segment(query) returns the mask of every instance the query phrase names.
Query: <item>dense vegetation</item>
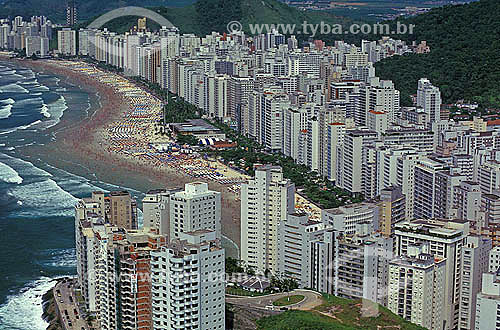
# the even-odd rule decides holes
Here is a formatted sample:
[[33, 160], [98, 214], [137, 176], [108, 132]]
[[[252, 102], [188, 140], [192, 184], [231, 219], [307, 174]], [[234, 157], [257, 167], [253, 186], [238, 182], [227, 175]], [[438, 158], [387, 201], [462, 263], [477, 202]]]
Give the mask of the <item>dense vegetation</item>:
[[[5, 17], [9, 16], [13, 17], [19, 15], [28, 18], [31, 16], [38, 16], [43, 15], [49, 17], [54, 23], [65, 23], [66, 19], [66, 10], [67, 0], [3, 0], [0, 5], [0, 17]], [[86, 20], [90, 18], [104, 13], [116, 8], [126, 6], [139, 6], [143, 7], [160, 6], [178, 7], [192, 4], [196, 0], [109, 0], [105, 1], [97, 0], [75, 0], [77, 7], [79, 20]]]
[[493, 107], [500, 108], [500, 57], [498, 52], [500, 48], [500, 0], [482, 0], [467, 5], [449, 6], [434, 9], [425, 14], [402, 20], [403, 23], [416, 25], [414, 35], [403, 35], [399, 37], [409, 42], [426, 40], [431, 48], [431, 54], [419, 55], [397, 56], [384, 60], [376, 65], [376, 73], [383, 79], [391, 79], [402, 93], [402, 101], [408, 103], [408, 95], [416, 93], [418, 78], [427, 77], [441, 89], [444, 101], [450, 103], [463, 99], [480, 103], [484, 107]]
[[[377, 329], [377, 327], [397, 327], [404, 330], [423, 330], [423, 328], [406, 321], [400, 317], [394, 314], [382, 306], [378, 306], [379, 314], [377, 317], [361, 317], [360, 307], [362, 302], [358, 300], [348, 300], [324, 294], [325, 303], [314, 311], [303, 311], [293, 310], [280, 314], [263, 318], [257, 321], [258, 330], [287, 330], [291, 329], [298, 330], [333, 330], [339, 329], [343, 330], [362, 329]], [[324, 315], [329, 314], [330, 316]]]
[[[250, 33], [249, 24], [295, 24], [298, 29], [305, 20], [310, 24], [324, 22], [330, 24], [341, 24], [346, 25], [352, 21], [347, 18], [339, 17], [327, 12], [321, 12], [301, 11], [276, 0], [199, 0], [191, 5], [179, 8], [165, 7], [155, 7], [151, 9], [164, 16], [173, 24], [179, 28], [182, 33], [192, 33], [200, 36], [204, 36], [214, 31], [221, 33], [227, 32], [227, 24], [232, 21], [240, 21], [245, 33]], [[131, 29], [137, 22], [137, 17], [121, 17], [110, 22], [105, 25], [109, 30], [122, 33]], [[153, 30], [160, 28], [156, 24], [149, 22], [148, 27]], [[306, 40], [306, 36], [300, 40]], [[97, 17], [93, 17], [90, 21]]]

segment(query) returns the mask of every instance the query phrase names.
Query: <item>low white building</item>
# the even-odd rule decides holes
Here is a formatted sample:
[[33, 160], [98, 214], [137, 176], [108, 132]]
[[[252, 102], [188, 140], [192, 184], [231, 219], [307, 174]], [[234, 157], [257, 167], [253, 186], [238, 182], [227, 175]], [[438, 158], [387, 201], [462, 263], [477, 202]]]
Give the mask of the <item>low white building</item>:
[[483, 280], [481, 292], [477, 296], [475, 330], [493, 329], [500, 329], [500, 287], [500, 273], [485, 273], [483, 276]]
[[374, 230], [378, 230], [379, 226], [379, 207], [376, 203], [361, 202], [363, 203], [352, 204], [333, 209], [326, 209], [321, 211], [322, 222], [332, 227], [333, 229], [345, 232], [347, 234], [354, 234], [356, 231], [356, 225], [360, 223], [368, 222], [372, 224]]

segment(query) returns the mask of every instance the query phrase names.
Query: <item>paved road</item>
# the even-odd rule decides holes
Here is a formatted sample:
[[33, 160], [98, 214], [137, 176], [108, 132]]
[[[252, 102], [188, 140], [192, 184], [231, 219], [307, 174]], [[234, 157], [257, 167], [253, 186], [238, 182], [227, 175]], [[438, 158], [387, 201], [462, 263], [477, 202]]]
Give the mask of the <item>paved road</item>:
[[59, 281], [54, 289], [54, 296], [60, 312], [61, 313], [63, 328], [70, 330], [74, 329], [79, 330], [88, 330], [89, 328], [87, 322], [81, 317], [80, 312], [78, 308], [77, 300], [73, 290], [74, 280], [67, 280], [65, 281]]
[[312, 291], [306, 290], [295, 290], [289, 293], [281, 293], [263, 296], [255, 297], [243, 297], [227, 296], [225, 302], [240, 306], [248, 306], [256, 308], [267, 309], [279, 309], [279, 307], [273, 306], [273, 302], [278, 299], [284, 297], [291, 295], [302, 295], [306, 298], [300, 302], [296, 304], [288, 306], [284, 306], [290, 309], [309, 310], [314, 308], [322, 304], [323, 302], [321, 294]]

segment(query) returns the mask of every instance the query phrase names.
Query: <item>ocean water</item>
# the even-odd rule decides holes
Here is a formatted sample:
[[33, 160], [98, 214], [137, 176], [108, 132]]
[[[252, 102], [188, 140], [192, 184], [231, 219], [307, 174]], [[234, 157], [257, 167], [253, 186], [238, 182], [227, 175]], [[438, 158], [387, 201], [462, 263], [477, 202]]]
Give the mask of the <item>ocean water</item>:
[[0, 280], [0, 329], [39, 330], [45, 329], [47, 325], [41, 318], [42, 312], [41, 297], [54, 283], [54, 279], [76, 273], [74, 241], [74, 215], [73, 207], [77, 199], [88, 195], [95, 190], [109, 191], [119, 189], [128, 189], [140, 200], [144, 196], [140, 192], [81, 177], [54, 167], [33, 156], [28, 159], [21, 152], [25, 146], [49, 144], [56, 137], [55, 133], [62, 119], [80, 119], [88, 115], [92, 107], [92, 98], [77, 86], [50, 75], [37, 73], [8, 62], [0, 62]]

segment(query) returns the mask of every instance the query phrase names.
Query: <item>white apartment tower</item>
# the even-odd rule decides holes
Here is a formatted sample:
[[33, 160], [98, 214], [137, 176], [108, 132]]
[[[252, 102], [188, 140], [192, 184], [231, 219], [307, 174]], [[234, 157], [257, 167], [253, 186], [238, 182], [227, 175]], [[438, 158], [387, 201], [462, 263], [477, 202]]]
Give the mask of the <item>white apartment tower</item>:
[[71, 56], [75, 56], [76, 54], [76, 31], [72, 30], [69, 28], [63, 28], [62, 30], [58, 31], [58, 52], [63, 55]]
[[428, 220], [423, 220], [403, 221], [395, 225], [396, 255], [403, 256], [408, 254], [410, 246], [420, 243], [429, 244], [429, 253], [435, 258], [445, 258], [444, 300], [443, 313], [443, 325], [441, 329], [449, 330], [457, 328], [459, 323], [459, 317], [460, 295], [462, 279], [462, 257], [463, 247], [466, 243], [466, 239], [469, 233], [469, 222], [457, 220], [451, 221], [430, 219]]
[[497, 271], [496, 273], [484, 273], [483, 276], [482, 287], [481, 291], [477, 296], [476, 313], [475, 330], [482, 330], [487, 329], [496, 330], [500, 329], [500, 279], [500, 275]]
[[365, 177], [363, 174], [364, 169], [366, 163], [368, 146], [373, 145], [377, 138], [377, 133], [373, 131], [363, 130], [349, 130], [344, 135], [343, 143], [338, 155], [339, 159], [337, 170], [337, 185], [351, 192], [364, 192]]
[[148, 192], [142, 201], [143, 203], [143, 226], [156, 230], [161, 235], [170, 235], [170, 196], [183, 190], [180, 188], [175, 188], [173, 189], [166, 189], [152, 190]]
[[294, 208], [294, 202], [295, 186], [290, 180], [284, 179], [282, 169], [278, 166], [264, 165], [256, 168], [255, 173], [255, 177], [242, 185], [241, 192], [241, 259], [247, 263], [247, 265], [261, 271], [269, 270], [275, 273], [278, 271], [277, 263], [278, 233], [278, 226], [281, 221], [285, 221], [288, 214], [293, 212]]
[[407, 254], [396, 258], [390, 261], [389, 268], [388, 291], [388, 309], [394, 313], [413, 323], [432, 330], [442, 330], [443, 326], [445, 271], [446, 259], [440, 258], [436, 258], [428, 253], [429, 244], [417, 244], [413, 246], [409, 246]]
[[169, 236], [169, 240], [179, 239], [182, 232], [190, 232], [198, 230], [211, 230], [215, 232], [217, 239], [221, 239], [221, 193], [209, 190], [207, 183], [197, 182], [186, 184], [184, 191], [180, 191], [170, 195], [170, 212], [169, 216], [170, 220]]
[[475, 325], [476, 315], [476, 302], [477, 294], [480, 293], [482, 284], [482, 274], [488, 272], [489, 253], [492, 248], [492, 243], [491, 239], [485, 237], [469, 235], [462, 250], [462, 279], [460, 295], [459, 328], [464, 330], [469, 329], [473, 329]]
[[225, 328], [225, 285], [224, 281], [225, 263], [225, 253], [214, 231], [200, 230], [181, 234], [180, 238], [172, 241], [166, 246], [151, 253], [152, 293], [152, 313], [153, 325], [152, 329], [171, 330], [183, 329], [188, 330], [209, 330]]
[[310, 219], [307, 214], [296, 213], [288, 214], [286, 221], [281, 221], [278, 226], [278, 275], [293, 279], [299, 283], [299, 287], [310, 288], [311, 286], [312, 262], [310, 252], [310, 243], [315, 240], [322, 239], [325, 231], [325, 227], [324, 223]]
[[417, 98], [417, 106], [423, 108], [424, 111], [428, 116], [430, 123], [430, 125], [434, 122], [441, 122], [441, 93], [438, 87], [433, 86], [430, 81], [426, 78], [421, 78], [418, 83]]

